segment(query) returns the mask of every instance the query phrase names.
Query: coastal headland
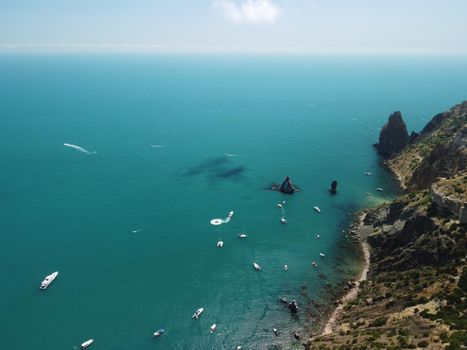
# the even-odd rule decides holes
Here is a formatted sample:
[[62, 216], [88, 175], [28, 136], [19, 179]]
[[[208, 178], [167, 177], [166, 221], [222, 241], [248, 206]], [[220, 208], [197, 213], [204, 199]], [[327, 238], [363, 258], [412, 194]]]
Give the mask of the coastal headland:
[[401, 349], [405, 348], [450, 349], [464, 349], [467, 341], [467, 324], [465, 315], [467, 304], [467, 273], [466, 268], [467, 224], [467, 102], [465, 101], [445, 112], [435, 115], [420, 133], [408, 134], [400, 112], [393, 113], [383, 128], [376, 148], [383, 158], [385, 164], [395, 175], [404, 191], [402, 195], [392, 201], [363, 211], [348, 232], [360, 242], [365, 260], [360, 277], [336, 303], [338, 304], [319, 334], [304, 343], [305, 349]]

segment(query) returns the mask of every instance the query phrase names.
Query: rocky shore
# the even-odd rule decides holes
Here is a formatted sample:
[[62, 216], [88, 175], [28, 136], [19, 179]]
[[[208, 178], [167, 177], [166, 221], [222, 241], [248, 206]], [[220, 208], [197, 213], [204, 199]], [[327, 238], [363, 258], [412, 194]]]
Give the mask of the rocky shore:
[[467, 247], [466, 213], [467, 201], [467, 101], [445, 112], [436, 115], [420, 133], [408, 134], [400, 112], [393, 113], [382, 131], [376, 148], [385, 159], [384, 163], [390, 168], [400, 181], [405, 193], [393, 201], [367, 210], [361, 215], [350, 231], [360, 242], [365, 258], [362, 274], [356, 282], [351, 284], [331, 315], [321, 334], [303, 343], [305, 349], [418, 349], [464, 349], [467, 345], [467, 271], [466, 265]]

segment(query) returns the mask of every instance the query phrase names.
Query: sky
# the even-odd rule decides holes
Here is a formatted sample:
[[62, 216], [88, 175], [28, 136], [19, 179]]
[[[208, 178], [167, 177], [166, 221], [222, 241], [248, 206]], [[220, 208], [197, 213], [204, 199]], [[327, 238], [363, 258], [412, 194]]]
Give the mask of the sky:
[[63, 50], [201, 52], [367, 52], [374, 53], [401, 52], [412, 52], [467, 53], [467, 0], [165, 0], [0, 0], [0, 51]]

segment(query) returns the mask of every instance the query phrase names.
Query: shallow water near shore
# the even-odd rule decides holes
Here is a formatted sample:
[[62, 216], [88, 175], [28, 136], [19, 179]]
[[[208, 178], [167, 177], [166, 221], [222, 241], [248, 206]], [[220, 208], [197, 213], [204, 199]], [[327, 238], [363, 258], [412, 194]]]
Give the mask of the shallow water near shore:
[[[360, 265], [357, 246], [340, 231], [347, 228], [353, 213], [398, 194], [397, 182], [382, 168], [371, 145], [377, 140], [379, 129], [393, 110], [401, 110], [410, 130], [419, 130], [433, 115], [464, 99], [467, 88], [467, 63], [461, 58], [347, 57], [90, 55], [0, 55], [0, 186], [0, 267], [5, 283], [0, 290], [0, 335], [4, 349], [28, 350], [33, 348], [72, 349], [92, 337], [95, 349], [224, 349], [301, 348], [290, 335], [316, 323], [320, 312], [310, 305], [312, 299], [324, 306], [334, 299], [330, 289], [357, 273]], [[301, 191], [290, 197], [267, 189], [274, 182], [279, 182], [288, 174]], [[301, 309], [298, 317], [292, 317], [278, 298], [296, 299]], [[58, 270], [58, 279], [44, 292], [37, 288], [44, 276]], [[217, 226], [209, 225], [212, 218], [225, 218], [231, 209], [236, 212], [229, 223]], [[281, 211], [276, 205], [285, 199], [286, 226], [280, 223]], [[338, 180], [338, 194], [332, 197], [327, 190], [333, 180]], [[206, 310], [198, 321], [190, 317], [199, 306]], [[150, 337], [160, 327], [167, 331], [156, 341]], [[264, 268], [260, 273], [252, 268], [255, 260]], [[215, 335], [208, 333], [212, 323], [218, 326]], [[215, 245], [221, 237], [225, 244], [221, 250]], [[245, 240], [238, 239], [240, 231], [249, 234]], [[274, 327], [280, 330], [279, 338], [271, 332]], [[320, 214], [313, 211], [315, 204], [323, 210]]]

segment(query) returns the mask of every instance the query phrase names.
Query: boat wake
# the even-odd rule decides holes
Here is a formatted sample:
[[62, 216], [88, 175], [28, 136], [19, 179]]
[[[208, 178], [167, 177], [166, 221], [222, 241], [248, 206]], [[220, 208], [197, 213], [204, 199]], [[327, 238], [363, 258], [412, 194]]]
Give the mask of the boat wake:
[[229, 157], [242, 157], [242, 155], [236, 154], [225, 153], [224, 156]]
[[150, 147], [155, 148], [161, 148], [166, 146], [164, 145], [154, 145], [153, 144], [149, 145]]
[[99, 152], [95, 151], [92, 152], [85, 149], [84, 148], [77, 145], [72, 144], [64, 143], [64, 146], [67, 147], [72, 148], [89, 155], [97, 154]]
[[213, 219], [210, 221], [211, 225], [219, 225], [224, 224], [229, 222], [234, 213], [233, 211], [230, 211], [227, 217], [224, 219], [217, 218]]

